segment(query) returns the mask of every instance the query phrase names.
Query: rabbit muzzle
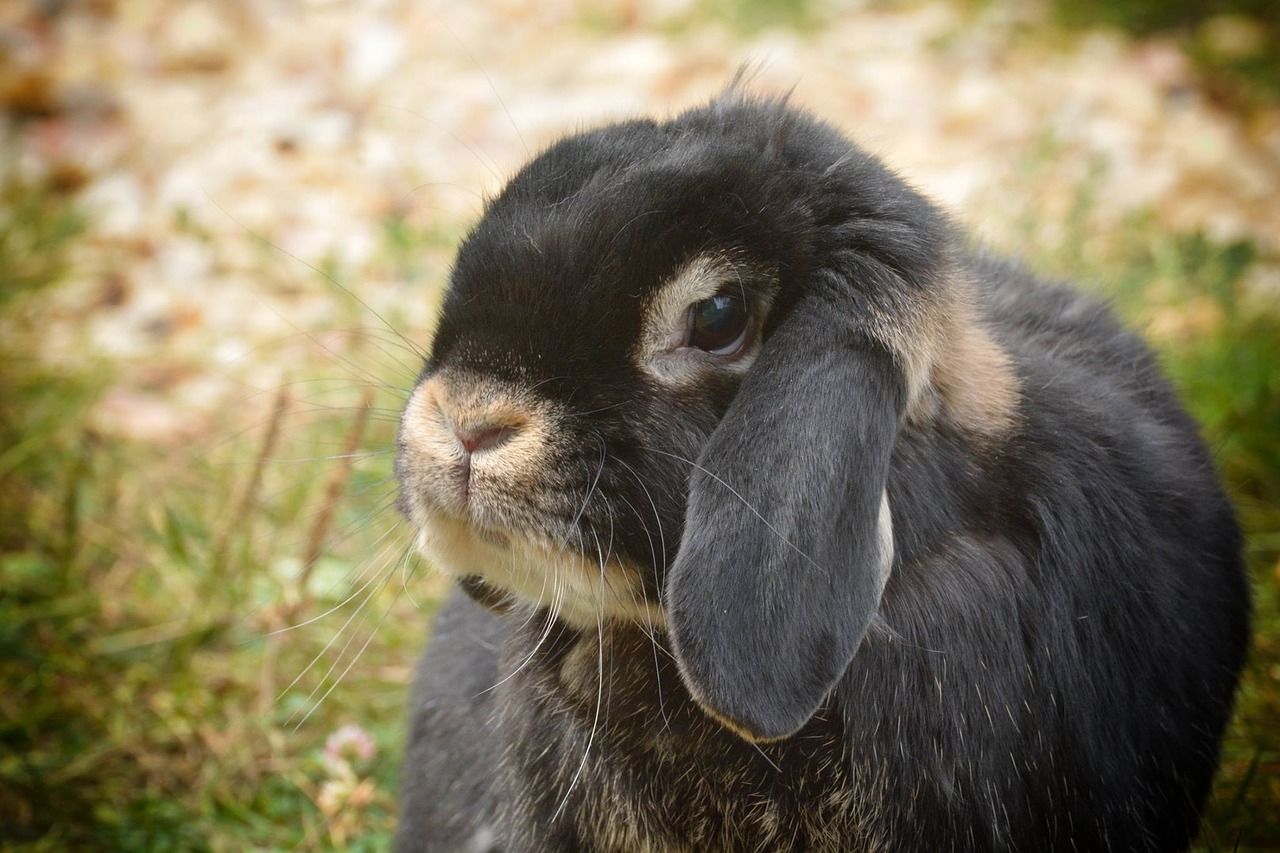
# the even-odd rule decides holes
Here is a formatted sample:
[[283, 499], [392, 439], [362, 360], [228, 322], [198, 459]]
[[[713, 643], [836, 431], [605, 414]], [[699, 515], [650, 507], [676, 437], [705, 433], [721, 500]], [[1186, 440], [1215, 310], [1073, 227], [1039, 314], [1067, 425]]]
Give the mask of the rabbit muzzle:
[[664, 621], [658, 602], [647, 599], [640, 582], [640, 568], [617, 556], [606, 537], [584, 535], [577, 523], [580, 508], [588, 498], [564, 482], [561, 462], [569, 449], [559, 424], [564, 416], [551, 403], [530, 397], [518, 387], [466, 372], [441, 370], [418, 385], [404, 409], [398, 440], [397, 468], [401, 485], [401, 509], [418, 528], [417, 546], [437, 570], [460, 579], [481, 603], [527, 603], [546, 608], [575, 625], [596, 627], [602, 618], [659, 625]]

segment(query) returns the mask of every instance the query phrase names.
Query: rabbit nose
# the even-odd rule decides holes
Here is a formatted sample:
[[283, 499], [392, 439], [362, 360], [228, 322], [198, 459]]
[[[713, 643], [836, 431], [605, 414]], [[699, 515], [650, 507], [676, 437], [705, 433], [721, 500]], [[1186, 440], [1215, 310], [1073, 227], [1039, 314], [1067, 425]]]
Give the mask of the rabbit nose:
[[466, 452], [472, 454], [482, 450], [496, 449], [512, 437], [516, 431], [516, 427], [508, 424], [483, 424], [472, 427], [465, 427], [455, 424], [451, 424], [452, 432]]

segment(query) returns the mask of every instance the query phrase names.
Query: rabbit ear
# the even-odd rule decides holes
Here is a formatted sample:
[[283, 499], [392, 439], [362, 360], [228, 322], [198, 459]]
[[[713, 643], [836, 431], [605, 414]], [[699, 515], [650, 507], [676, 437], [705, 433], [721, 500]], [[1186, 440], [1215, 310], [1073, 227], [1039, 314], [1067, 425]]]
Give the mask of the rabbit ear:
[[849, 664], [877, 610], [893, 558], [891, 522], [885, 490], [890, 455], [905, 405], [904, 381], [887, 348], [849, 326], [848, 313], [813, 295], [796, 305], [765, 344], [727, 412], [703, 450], [692, 476], [683, 538], [667, 584], [668, 628], [681, 673], [692, 694], [709, 714], [749, 740], [771, 740], [791, 734], [808, 722]]

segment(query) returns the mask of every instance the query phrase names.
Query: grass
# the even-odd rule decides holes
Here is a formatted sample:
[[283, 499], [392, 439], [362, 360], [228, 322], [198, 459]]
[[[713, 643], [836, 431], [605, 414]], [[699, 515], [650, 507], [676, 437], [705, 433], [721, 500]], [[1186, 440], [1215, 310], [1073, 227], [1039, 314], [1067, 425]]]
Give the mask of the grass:
[[585, 6], [580, 10], [579, 24], [588, 30], [608, 33], [622, 31], [634, 26], [639, 18], [645, 15], [655, 15], [661, 31], [675, 33], [713, 21], [742, 36], [750, 36], [769, 30], [813, 31], [824, 15], [811, 0], [697, 0], [687, 6], [661, 10], [657, 7], [646, 9], [643, 5]]
[[[81, 219], [58, 189], [9, 184], [0, 239], [0, 626], [0, 850], [379, 850], [390, 843], [406, 683], [438, 587], [398, 560], [406, 541], [387, 505], [397, 386], [411, 380], [413, 359], [394, 350], [385, 326], [348, 293], [335, 294], [347, 334], [297, 340], [313, 357], [294, 360], [290, 382], [243, 400], [232, 416], [207, 426], [196, 446], [135, 441], [103, 433], [94, 406], [117, 378], [111, 365], [90, 362], [62, 371], [36, 360], [39, 307], [65, 276]], [[1247, 282], [1266, 259], [1247, 243], [1218, 244], [1194, 234], [1168, 235], [1150, 220], [1135, 219], [1106, 242], [1090, 240], [1083, 214], [1051, 241], [1031, 228], [1026, 236], [1043, 268], [1106, 287], [1130, 321], [1144, 325], [1204, 429], [1246, 525], [1257, 611], [1254, 646], [1201, 843], [1214, 851], [1280, 846], [1280, 351], [1280, 309], [1249, 300]], [[415, 265], [418, 246], [438, 250], [441, 235], [419, 233], [400, 219], [386, 227], [385, 262], [428, 289], [432, 273]], [[374, 754], [326, 755], [325, 742], [344, 725], [355, 723], [373, 737]], [[375, 387], [368, 375], [384, 377], [392, 388]]]
[[[0, 240], [0, 292], [15, 295], [0, 306], [0, 583], [0, 816], [0, 850], [123, 849], [127, 850], [384, 849], [390, 841], [405, 689], [435, 591], [399, 560], [407, 544], [387, 506], [394, 418], [399, 402], [393, 389], [373, 388], [350, 375], [387, 375], [388, 348], [370, 322], [342, 336], [300, 340], [315, 357], [294, 362], [297, 373], [283, 387], [239, 401], [236, 416], [208, 425], [197, 447], [107, 437], [96, 422], [94, 405], [117, 378], [111, 365], [89, 362], [61, 372], [30, 357], [39, 347], [38, 305], [67, 268], [78, 221], [68, 202], [49, 189], [12, 184], [4, 189], [12, 210], [45, 212], [5, 218]], [[325, 739], [350, 722], [364, 727], [377, 745], [372, 758], [325, 756]]]

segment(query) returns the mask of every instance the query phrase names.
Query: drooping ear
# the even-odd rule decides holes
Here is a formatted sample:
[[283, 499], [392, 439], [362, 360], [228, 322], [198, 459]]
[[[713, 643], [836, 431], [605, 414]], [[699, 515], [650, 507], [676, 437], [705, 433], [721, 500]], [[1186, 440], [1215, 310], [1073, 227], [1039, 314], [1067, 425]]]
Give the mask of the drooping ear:
[[811, 718], [848, 666], [878, 608], [893, 559], [891, 520], [885, 491], [890, 455], [905, 405], [902, 376], [887, 349], [850, 326], [847, 311], [812, 294], [794, 307], [769, 338], [729, 409], [704, 448], [692, 475], [682, 543], [667, 580], [668, 627], [681, 674], [696, 700], [712, 716], [751, 741], [777, 739], [795, 732]]

